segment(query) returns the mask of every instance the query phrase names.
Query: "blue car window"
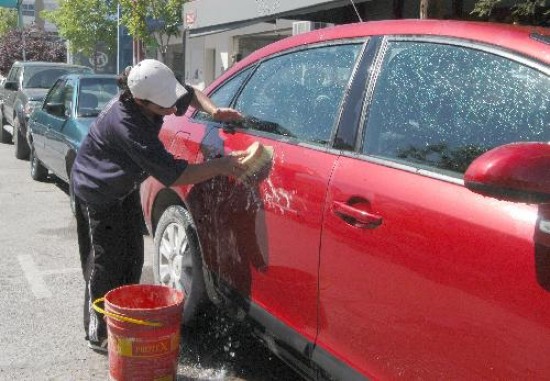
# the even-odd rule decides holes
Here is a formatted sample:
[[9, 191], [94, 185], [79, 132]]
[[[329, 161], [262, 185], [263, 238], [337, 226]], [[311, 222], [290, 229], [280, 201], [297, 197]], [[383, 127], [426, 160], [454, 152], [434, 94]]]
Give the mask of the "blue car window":
[[550, 141], [550, 78], [540, 71], [508, 58], [471, 48], [432, 43], [412, 42], [391, 42], [389, 46], [376, 84], [365, 127], [363, 153], [418, 167], [436, 171], [460, 178], [470, 163], [482, 153], [497, 146], [517, 141]]
[[[232, 77], [213, 91], [209, 96], [212, 101], [219, 107], [229, 107], [231, 103], [237, 92], [247, 77], [251, 69], [247, 68]], [[206, 121], [211, 121], [212, 117], [208, 114], [200, 110], [195, 116], [196, 119]]]
[[77, 114], [81, 117], [94, 117], [98, 115], [106, 104], [114, 97], [118, 94], [118, 88], [116, 84], [116, 78], [106, 77], [104, 78], [83, 78], [80, 80], [79, 93], [77, 103]]
[[326, 146], [330, 140], [332, 131], [337, 119], [339, 109], [361, 46], [358, 43], [332, 46], [316, 47], [286, 54], [262, 62], [244, 88], [237, 101], [235, 107], [246, 116], [245, 123], [247, 128], [297, 139], [298, 141]]
[[58, 117], [64, 117], [66, 108], [65, 107], [66, 80], [62, 79], [58, 79], [53, 86], [47, 95], [44, 102], [44, 110], [48, 113], [54, 115]]
[[64, 97], [64, 104], [65, 110], [71, 110], [71, 114], [73, 112], [72, 110], [72, 106], [74, 90], [74, 83], [71, 81], [67, 81], [66, 84], [63, 97]]

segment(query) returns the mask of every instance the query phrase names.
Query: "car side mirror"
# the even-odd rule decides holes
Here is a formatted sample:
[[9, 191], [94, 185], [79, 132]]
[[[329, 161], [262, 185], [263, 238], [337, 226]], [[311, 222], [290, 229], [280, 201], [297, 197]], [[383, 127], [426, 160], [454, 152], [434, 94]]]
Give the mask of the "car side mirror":
[[4, 88], [8, 90], [17, 91], [19, 90], [19, 85], [17, 81], [8, 81], [4, 83]]
[[49, 102], [45, 104], [45, 110], [49, 113], [60, 117], [64, 117], [65, 115], [65, 107], [64, 103], [50, 102]]
[[502, 200], [537, 204], [550, 202], [550, 144], [541, 142], [522, 142], [500, 146], [486, 152], [474, 160], [467, 169], [464, 176], [464, 183], [467, 188], [476, 193]]

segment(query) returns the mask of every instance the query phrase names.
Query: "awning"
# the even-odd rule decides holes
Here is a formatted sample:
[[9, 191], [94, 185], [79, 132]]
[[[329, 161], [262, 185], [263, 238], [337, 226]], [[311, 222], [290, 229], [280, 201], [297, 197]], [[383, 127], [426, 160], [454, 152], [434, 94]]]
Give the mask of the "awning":
[[373, 0], [233, 0], [229, 1], [211, 0], [197, 0], [184, 3], [183, 14], [184, 27], [188, 28], [190, 36], [222, 32], [223, 31], [242, 27], [260, 22], [271, 22], [279, 18], [294, 18], [300, 15], [367, 2]]

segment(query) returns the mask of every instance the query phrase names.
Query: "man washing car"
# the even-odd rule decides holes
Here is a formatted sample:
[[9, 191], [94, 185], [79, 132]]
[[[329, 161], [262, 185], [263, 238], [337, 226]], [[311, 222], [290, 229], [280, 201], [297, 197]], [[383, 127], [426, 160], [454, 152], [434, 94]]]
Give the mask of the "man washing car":
[[92, 302], [114, 288], [124, 285], [139, 283], [144, 259], [139, 184], [149, 176], [153, 176], [166, 186], [198, 183], [220, 175], [237, 177], [245, 173], [246, 167], [241, 161], [244, 157], [245, 152], [237, 152], [199, 164], [191, 164], [184, 160], [174, 158], [164, 147], [158, 136], [165, 116], [176, 113], [181, 115], [189, 105], [200, 108], [221, 122], [242, 119], [241, 113], [231, 108], [217, 108], [203, 92], [188, 85], [181, 85], [167, 66], [157, 60], [145, 59], [119, 76], [120, 95], [108, 104], [93, 124], [78, 153], [72, 170], [71, 179], [77, 203], [76, 213], [79, 250], [83, 274], [86, 284], [84, 306], [84, 325], [89, 347], [99, 351], [107, 351], [107, 329], [103, 318], [92, 309]]

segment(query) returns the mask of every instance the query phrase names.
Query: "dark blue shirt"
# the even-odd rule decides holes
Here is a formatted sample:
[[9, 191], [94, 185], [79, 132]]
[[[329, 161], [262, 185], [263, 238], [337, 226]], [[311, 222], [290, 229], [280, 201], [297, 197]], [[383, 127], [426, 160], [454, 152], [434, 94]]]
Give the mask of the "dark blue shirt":
[[166, 186], [172, 185], [185, 169], [188, 161], [174, 158], [165, 148], [158, 136], [164, 119], [160, 116], [154, 120], [148, 119], [140, 110], [133, 100], [122, 101], [117, 97], [108, 104], [92, 125], [78, 152], [72, 169], [71, 178], [75, 195], [87, 204], [102, 205], [120, 201], [137, 188], [148, 176], [152, 176]]

